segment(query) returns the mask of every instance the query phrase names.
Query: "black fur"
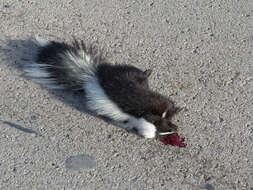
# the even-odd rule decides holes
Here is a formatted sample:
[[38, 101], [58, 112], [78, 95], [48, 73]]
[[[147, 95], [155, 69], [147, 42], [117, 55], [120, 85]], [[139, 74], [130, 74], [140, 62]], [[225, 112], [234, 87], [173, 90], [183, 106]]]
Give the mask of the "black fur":
[[[148, 81], [148, 77], [150, 74], [150, 70], [144, 72], [132, 66], [126, 65], [118, 65], [100, 64], [97, 68], [97, 76], [99, 77], [99, 81], [108, 96], [113, 101], [125, 112], [129, 114], [133, 115], [138, 118], [143, 117], [150, 122], [155, 124], [159, 132], [177, 131], [177, 127], [170, 122], [171, 117], [178, 111], [178, 108], [174, 106], [174, 103], [167, 98], [159, 94], [154, 92], [149, 89]], [[165, 118], [162, 118], [162, 114], [167, 111], [167, 114]]]

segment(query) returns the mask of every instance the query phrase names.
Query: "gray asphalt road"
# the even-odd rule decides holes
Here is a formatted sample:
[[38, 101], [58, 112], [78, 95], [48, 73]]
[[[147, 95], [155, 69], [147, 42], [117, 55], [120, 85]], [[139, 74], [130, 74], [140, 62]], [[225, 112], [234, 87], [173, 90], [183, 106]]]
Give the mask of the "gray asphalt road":
[[[18, 0], [5, 0], [0, 2], [0, 152], [0, 189], [171, 189], [175, 190], [190, 189], [225, 190], [229, 189], [252, 190], [253, 186], [253, 71], [253, 2], [233, 0], [228, 1], [174, 0], [140, 1], [94, 0], [90, 1], [72, 0], [32, 0], [28, 1]], [[76, 95], [60, 92], [49, 91], [23, 78], [19, 66], [22, 60], [32, 55], [32, 50], [27, 49], [26, 39], [36, 34], [48, 40], [71, 41], [72, 35], [89, 43], [94, 43], [103, 48], [108, 59], [113, 63], [124, 63], [136, 65], [140, 68], [152, 68], [153, 72], [150, 79], [151, 88], [170, 97], [179, 105], [185, 105], [186, 109], [173, 119], [181, 126], [181, 134], [186, 137], [188, 146], [184, 149], [164, 145], [157, 141], [144, 139], [129, 133], [86, 113], [81, 103], [82, 98]]]

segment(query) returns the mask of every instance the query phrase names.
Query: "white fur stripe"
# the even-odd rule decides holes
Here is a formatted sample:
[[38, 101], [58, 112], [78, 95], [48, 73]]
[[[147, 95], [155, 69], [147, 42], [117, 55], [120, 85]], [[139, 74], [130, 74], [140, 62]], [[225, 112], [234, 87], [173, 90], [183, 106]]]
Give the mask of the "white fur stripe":
[[66, 53], [62, 55], [63, 61], [67, 61], [69, 62], [69, 60], [73, 62], [73, 65], [69, 64], [71, 63], [67, 63], [65, 64], [68, 65], [69, 69], [73, 69], [73, 71], [77, 70], [78, 69], [82, 69], [83, 73], [83, 75], [81, 76], [84, 80], [92, 76], [94, 76], [94, 71], [95, 69], [92, 60], [89, 55], [85, 55], [84, 51], [82, 50], [78, 52], [78, 55], [74, 55], [74, 54], [70, 52], [66, 52]]
[[55, 79], [51, 78], [50, 79], [50, 74], [45, 68], [50, 66], [51, 65], [43, 64], [39, 64], [35, 62], [31, 62], [29, 63], [24, 65], [23, 67], [24, 73], [25, 71], [25, 76], [29, 77], [31, 80], [48, 88], [53, 89], [62, 89], [65, 87], [56, 84], [56, 83]]
[[93, 77], [89, 79], [84, 83], [84, 87], [86, 94], [88, 100], [87, 105], [90, 110], [94, 111], [99, 115], [103, 115], [107, 116], [112, 119], [118, 121], [124, 121], [129, 119], [129, 116], [121, 111], [119, 107], [113, 102], [109, 99], [100, 85], [96, 77]]
[[36, 63], [32, 63], [28, 65], [24, 65], [23, 69], [25, 72], [27, 77], [28, 76], [32, 78], [48, 78], [50, 75], [47, 71], [42, 68], [41, 65], [40, 65]]
[[138, 124], [137, 129], [139, 134], [146, 138], [155, 138], [156, 136], [156, 127], [151, 123], [147, 121], [143, 118], [139, 118], [141, 119], [138, 119], [138, 123], [136, 124]]
[[[138, 134], [145, 137], [146, 138], [154, 138], [156, 135], [156, 127], [151, 123], [150, 123], [143, 118], [138, 119], [130, 115], [125, 113], [111, 100], [109, 98], [105, 93], [103, 89], [100, 85], [96, 76], [90, 78], [85, 82], [84, 87], [86, 93], [87, 101], [87, 108], [95, 112], [99, 115], [106, 116], [112, 119], [117, 122], [119, 122], [121, 127], [126, 129], [130, 129], [135, 128], [138, 130]], [[127, 121], [129, 122], [124, 123], [122, 122]]]

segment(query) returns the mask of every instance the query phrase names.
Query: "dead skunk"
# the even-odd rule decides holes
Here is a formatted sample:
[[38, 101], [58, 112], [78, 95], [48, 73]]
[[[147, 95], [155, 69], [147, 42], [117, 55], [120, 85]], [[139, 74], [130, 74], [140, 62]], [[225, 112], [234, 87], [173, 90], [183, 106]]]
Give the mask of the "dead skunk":
[[87, 48], [83, 42], [75, 41], [70, 45], [53, 41], [46, 41], [35, 37], [34, 42], [38, 49], [36, 60], [24, 64], [23, 69], [27, 77], [36, 82], [50, 89], [63, 89], [75, 91], [83, 91], [86, 98], [84, 102], [89, 110], [101, 116], [111, 119], [123, 128], [128, 130], [135, 129], [138, 134], [146, 138], [152, 138], [177, 132], [177, 126], [170, 121], [172, 116], [177, 113], [180, 109], [174, 105], [174, 103], [167, 98], [149, 89], [148, 80], [151, 70], [142, 71], [134, 66], [126, 65], [114, 65], [110, 64], [95, 51], [94, 48]]

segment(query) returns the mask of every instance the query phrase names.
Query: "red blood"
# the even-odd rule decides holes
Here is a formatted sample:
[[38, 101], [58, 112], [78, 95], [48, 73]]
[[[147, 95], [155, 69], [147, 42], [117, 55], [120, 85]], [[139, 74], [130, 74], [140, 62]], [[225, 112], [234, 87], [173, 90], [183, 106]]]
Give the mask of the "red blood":
[[182, 147], [186, 147], [186, 144], [184, 143], [185, 139], [183, 136], [182, 138], [180, 137], [176, 134], [171, 134], [164, 137], [158, 139], [163, 143], [163, 144], [168, 145], [168, 144], [174, 146]]

